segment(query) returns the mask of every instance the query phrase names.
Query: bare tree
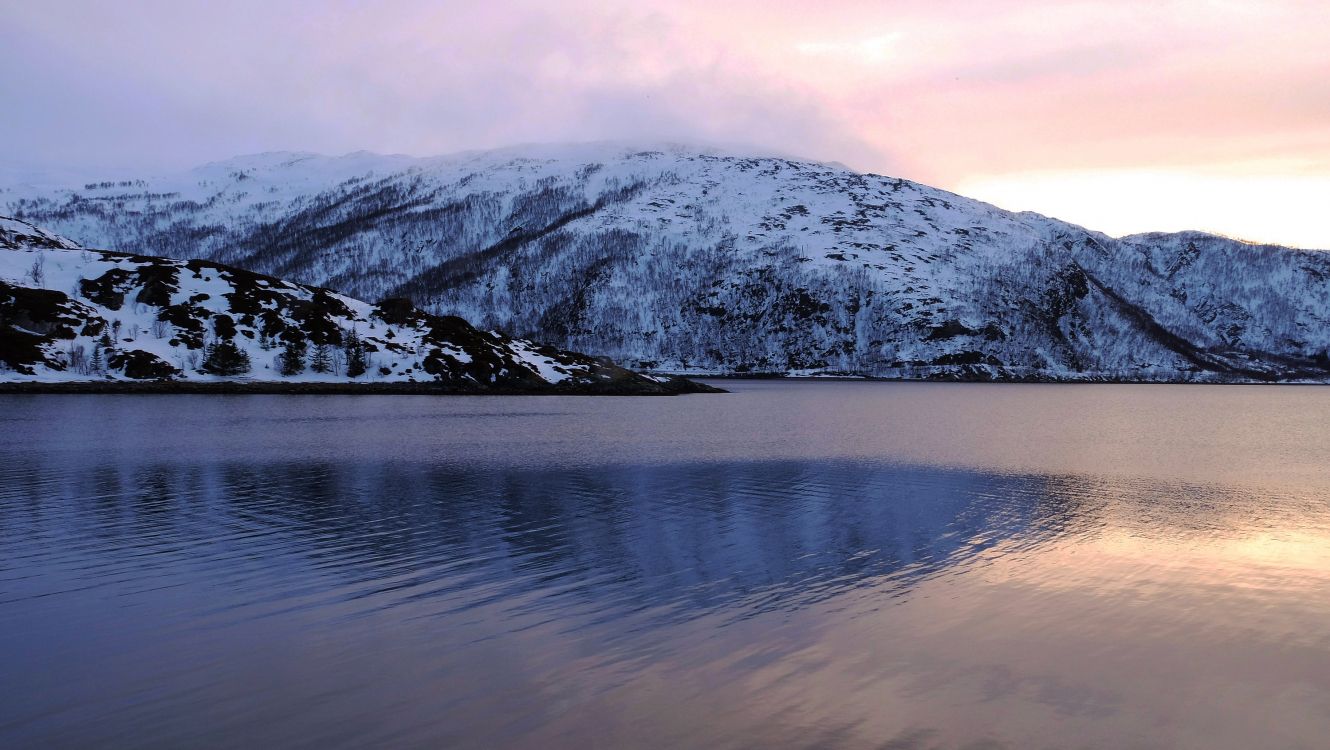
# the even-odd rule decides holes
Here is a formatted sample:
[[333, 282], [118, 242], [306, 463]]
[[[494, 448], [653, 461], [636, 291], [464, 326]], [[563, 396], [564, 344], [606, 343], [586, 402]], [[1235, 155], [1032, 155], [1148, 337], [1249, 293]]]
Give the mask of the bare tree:
[[81, 374], [88, 374], [88, 362], [86, 350], [83, 346], [71, 341], [66, 354], [66, 359], [69, 369], [74, 372]]
[[39, 251], [36, 256], [28, 274], [34, 287], [45, 288], [45, 275], [44, 271], [45, 259], [45, 254]]

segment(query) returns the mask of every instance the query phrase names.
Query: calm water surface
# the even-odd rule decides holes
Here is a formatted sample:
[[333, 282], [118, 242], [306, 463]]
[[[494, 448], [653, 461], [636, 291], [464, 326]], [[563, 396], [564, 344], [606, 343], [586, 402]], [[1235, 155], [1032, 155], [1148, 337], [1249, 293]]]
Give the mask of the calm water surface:
[[205, 396], [0, 396], [0, 747], [370, 747], [1325, 748], [1330, 734], [1330, 389], [1285, 387], [1039, 386], [744, 382], [731, 395], [670, 398], [505, 398]]

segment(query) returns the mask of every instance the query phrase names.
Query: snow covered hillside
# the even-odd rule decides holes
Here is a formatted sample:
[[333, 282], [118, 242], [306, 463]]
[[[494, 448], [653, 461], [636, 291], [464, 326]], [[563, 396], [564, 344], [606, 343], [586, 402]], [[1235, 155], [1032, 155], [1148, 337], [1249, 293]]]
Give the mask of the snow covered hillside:
[[359, 153], [341, 157], [286, 153], [237, 158], [170, 177], [64, 186], [7, 185], [0, 196], [4, 210], [93, 246], [209, 260], [332, 288], [359, 298], [408, 297], [430, 312], [462, 316], [483, 326], [663, 372], [848, 373], [892, 377], [1179, 381], [1324, 380], [1330, 376], [1330, 254], [1245, 243], [1197, 233], [1143, 235], [1117, 239], [1039, 215], [1008, 211], [915, 183], [812, 162], [730, 156], [677, 147], [641, 151], [612, 145], [519, 148], [426, 159]]
[[0, 382], [44, 382], [104, 380], [273, 381], [315, 383], [440, 383], [453, 390], [663, 392], [669, 385], [592, 358], [474, 329], [460, 318], [430, 316], [398, 298], [372, 305], [338, 294], [200, 260], [183, 261], [84, 249], [71, 241], [18, 220], [0, 217]]

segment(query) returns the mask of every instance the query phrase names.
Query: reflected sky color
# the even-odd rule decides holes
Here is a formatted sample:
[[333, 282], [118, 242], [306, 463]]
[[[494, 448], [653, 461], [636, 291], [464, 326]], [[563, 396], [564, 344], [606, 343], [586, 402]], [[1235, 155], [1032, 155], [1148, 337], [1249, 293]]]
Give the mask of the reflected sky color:
[[[0, 637], [0, 746], [494, 747], [1201, 748], [1318, 747], [1330, 723], [1330, 485], [1323, 437], [1330, 403], [1314, 388], [1131, 386], [977, 386], [735, 382], [736, 394], [674, 398], [180, 397], [0, 398]], [[1238, 453], [1235, 426], [1251, 462], [1202, 479]]]
[[424, 155], [517, 143], [600, 139], [737, 144], [916, 179], [1017, 209], [1036, 210], [1113, 233], [1194, 228], [1258, 240], [1330, 249], [1330, 230], [1306, 219], [1307, 194], [1324, 195], [1330, 175], [1330, 90], [1323, 39], [1330, 7], [1314, 0], [1131, 0], [770, 3], [741, 0], [734, 2], [387, 2], [92, 3], [59, 1], [13, 4], [0, 31], [0, 65], [23, 74], [0, 77], [0, 95], [9, 106], [0, 127], [8, 167], [175, 167], [255, 151], [285, 149], [339, 153], [359, 149]]

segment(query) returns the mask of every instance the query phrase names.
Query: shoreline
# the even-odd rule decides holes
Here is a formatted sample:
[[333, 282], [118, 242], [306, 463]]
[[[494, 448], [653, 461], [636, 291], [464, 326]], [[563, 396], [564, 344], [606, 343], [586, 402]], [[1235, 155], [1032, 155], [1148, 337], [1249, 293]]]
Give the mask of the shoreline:
[[718, 385], [701, 381], [733, 381], [815, 383], [971, 384], [1087, 386], [1091, 385], [1224, 386], [1330, 386], [1326, 381], [1234, 380], [1189, 381], [1185, 380], [1067, 379], [1012, 378], [998, 379], [945, 377], [909, 378], [834, 375], [818, 376], [787, 376], [772, 374], [707, 374], [690, 376], [670, 375], [671, 380], [654, 384], [598, 383], [527, 388], [498, 386], [482, 388], [435, 382], [355, 383], [258, 381], [209, 382], [205, 381], [110, 381], [0, 382], [0, 395], [411, 395], [448, 396], [667, 396], [731, 392]]
[[[938, 375], [926, 377], [898, 377], [851, 375], [825, 375], [793, 376], [777, 374], [694, 374], [682, 375], [671, 373], [667, 376], [697, 380], [727, 381], [732, 380], [806, 382], [918, 383], [952, 384], [1047, 385], [1209, 385], [1232, 386], [1268, 385], [1287, 386], [1330, 386], [1330, 380], [1302, 379], [1223, 379], [1205, 380], [1163, 379], [1132, 379], [1123, 377], [1045, 378], [1034, 376], [1004, 377], [992, 377], [952, 375]], [[666, 376], [664, 372], [656, 376]]]
[[175, 394], [254, 395], [379, 395], [494, 396], [528, 395], [535, 396], [670, 396], [691, 394], [726, 393], [724, 389], [683, 378], [676, 378], [666, 382], [655, 382], [654, 386], [637, 383], [590, 383], [529, 388], [501, 387], [467, 387], [438, 382], [372, 383], [252, 381], [206, 382], [194, 381], [75, 381], [53, 382], [0, 382], [0, 395], [44, 394], [169, 395]]

